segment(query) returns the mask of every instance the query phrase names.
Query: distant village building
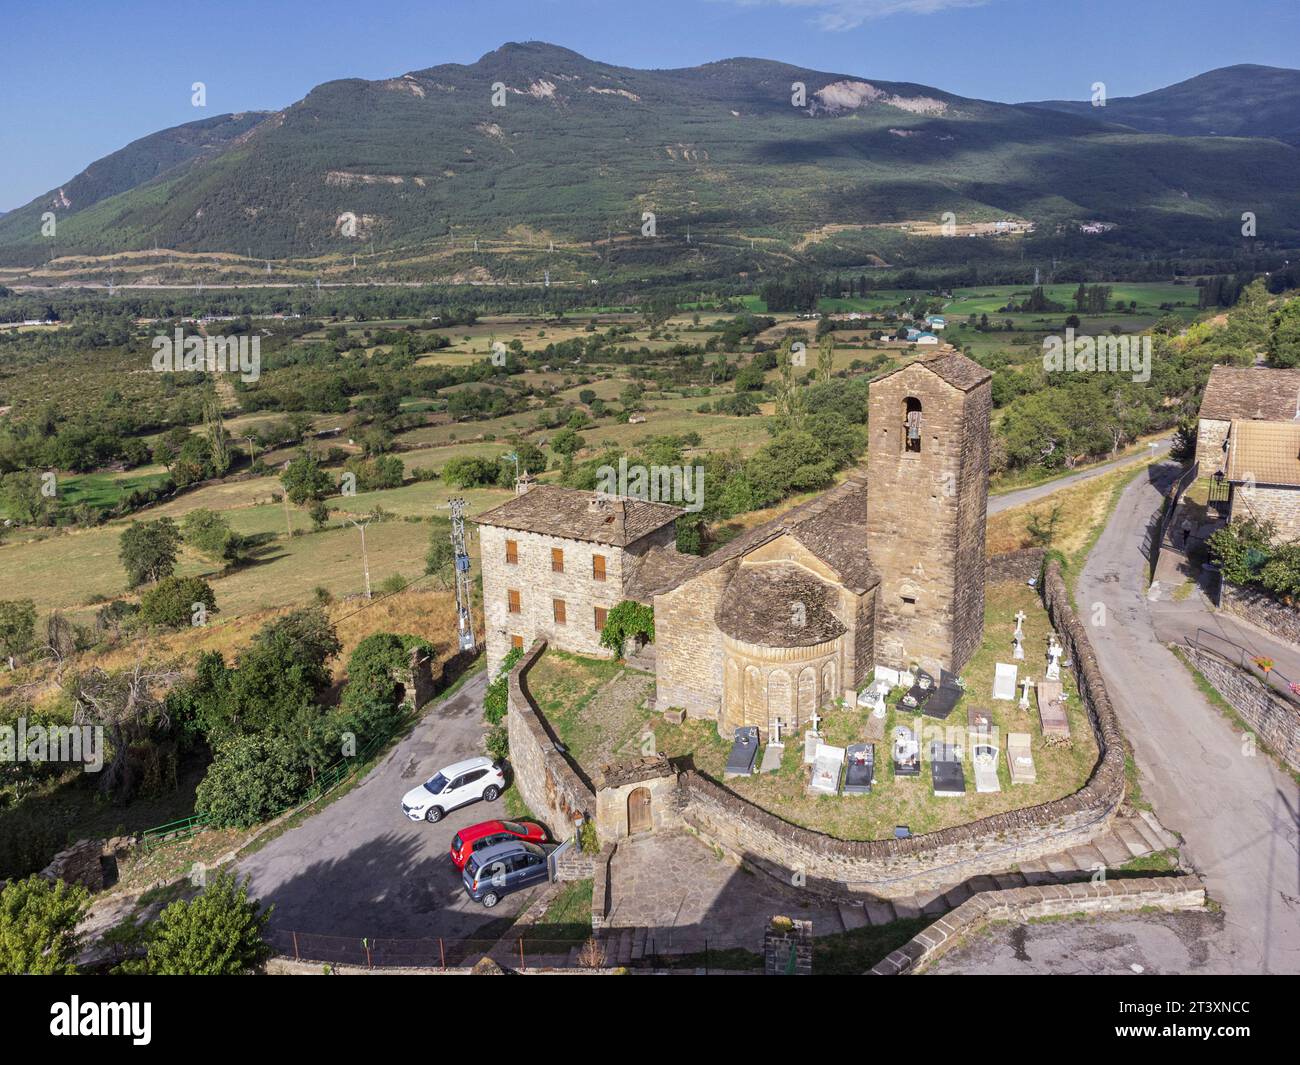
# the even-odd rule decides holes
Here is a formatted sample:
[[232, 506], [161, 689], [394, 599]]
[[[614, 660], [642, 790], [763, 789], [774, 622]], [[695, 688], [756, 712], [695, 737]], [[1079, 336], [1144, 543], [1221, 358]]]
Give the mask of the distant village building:
[[943, 316], [935, 315], [927, 315], [925, 321], [931, 331], [936, 332], [943, 331], [946, 327], [946, 320]]
[[914, 343], [922, 345], [935, 345], [939, 344], [939, 339], [933, 332], [918, 332], [912, 339]]

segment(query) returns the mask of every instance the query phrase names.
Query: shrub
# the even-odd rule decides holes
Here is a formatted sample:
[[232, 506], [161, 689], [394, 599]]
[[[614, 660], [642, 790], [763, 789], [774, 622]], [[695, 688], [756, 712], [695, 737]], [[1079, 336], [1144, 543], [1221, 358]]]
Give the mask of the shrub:
[[495, 679], [489, 684], [484, 700], [484, 718], [491, 725], [498, 725], [504, 718], [508, 709], [508, 678], [511, 671], [523, 655], [522, 649], [513, 648], [504, 658], [500, 669]]
[[655, 639], [653, 606], [641, 604], [631, 600], [624, 600], [612, 609], [607, 616], [600, 638], [600, 644], [621, 656], [625, 642], [629, 637], [640, 636], [651, 642]]
[[307, 783], [306, 765], [303, 756], [284, 738], [272, 736], [246, 735], [234, 737], [221, 747], [196, 792], [196, 812], [208, 815], [214, 827], [248, 827], [268, 820], [294, 804], [305, 795]]
[[0, 974], [13, 975], [35, 974], [42, 975], [75, 973], [80, 941], [77, 927], [87, 908], [88, 894], [84, 888], [34, 875], [22, 880], [10, 881], [0, 892]]
[[270, 909], [263, 911], [260, 903], [248, 897], [247, 882], [240, 882], [231, 873], [218, 873], [198, 897], [191, 901], [179, 900], [168, 905], [158, 917], [151, 934], [144, 969], [150, 975], [237, 975], [250, 973], [260, 968], [273, 952], [261, 936], [270, 916]]
[[146, 624], [178, 629], [194, 625], [197, 608], [201, 605], [206, 614], [216, 612], [215, 594], [210, 586], [200, 578], [171, 576], [165, 578], [143, 593], [140, 604], [140, 618]]

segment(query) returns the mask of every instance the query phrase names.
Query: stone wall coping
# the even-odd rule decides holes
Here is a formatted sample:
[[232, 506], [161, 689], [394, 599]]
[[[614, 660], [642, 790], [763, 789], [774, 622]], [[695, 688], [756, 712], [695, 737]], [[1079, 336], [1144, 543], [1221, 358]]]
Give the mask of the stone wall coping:
[[916, 972], [960, 940], [991, 920], [1009, 919], [1021, 920], [1036, 916], [1068, 915], [1078, 903], [1091, 899], [1109, 900], [1106, 912], [1132, 911], [1151, 906], [1163, 909], [1189, 909], [1203, 906], [1206, 898], [1203, 880], [1194, 875], [1122, 879], [988, 891], [976, 894], [873, 966], [868, 975], [900, 975]]

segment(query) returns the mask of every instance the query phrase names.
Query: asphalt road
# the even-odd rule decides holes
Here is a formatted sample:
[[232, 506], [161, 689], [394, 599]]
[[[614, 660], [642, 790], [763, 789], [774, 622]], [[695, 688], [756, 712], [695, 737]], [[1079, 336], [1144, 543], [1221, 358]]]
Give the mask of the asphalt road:
[[1187, 669], [1157, 637], [1147, 599], [1147, 547], [1164, 491], [1179, 470], [1163, 462], [1128, 486], [1075, 586], [1080, 615], [1090, 623], [1089, 633], [1124, 730], [1133, 745], [1144, 797], [1153, 803], [1163, 824], [1185, 838], [1185, 853], [1225, 912], [1222, 929], [1206, 936], [1207, 958], [1198, 971], [1300, 974], [1300, 788], [1262, 752], [1248, 756], [1240, 733], [1201, 695]]
[[1033, 486], [990, 497], [988, 504], [988, 513], [992, 514], [1033, 502], [1084, 481], [1106, 474], [1122, 467], [1146, 460], [1153, 455], [1167, 455], [1171, 445], [1171, 438], [1155, 441], [1156, 447], [1148, 447], [1141, 451]]
[[275, 906], [270, 925], [280, 930], [353, 937], [416, 938], [468, 938], [492, 920], [516, 914], [533, 892], [511, 894], [490, 911], [468, 900], [448, 853], [453, 835], [462, 827], [504, 815], [504, 802], [472, 804], [452, 812], [436, 825], [409, 821], [399, 808], [403, 794], [447, 764], [482, 752], [482, 704], [487, 681], [485, 672], [478, 672], [452, 697], [434, 706], [418, 726], [356, 788], [239, 863], [238, 874], [251, 876], [251, 894]]

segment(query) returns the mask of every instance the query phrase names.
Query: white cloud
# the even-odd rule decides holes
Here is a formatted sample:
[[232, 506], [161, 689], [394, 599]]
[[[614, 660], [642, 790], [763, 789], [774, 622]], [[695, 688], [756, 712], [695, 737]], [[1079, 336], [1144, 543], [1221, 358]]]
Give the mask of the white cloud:
[[743, 6], [776, 6], [807, 9], [813, 13], [813, 21], [819, 28], [830, 31], [842, 31], [856, 28], [871, 20], [898, 14], [935, 14], [951, 9], [981, 6], [989, 0], [733, 0]]

